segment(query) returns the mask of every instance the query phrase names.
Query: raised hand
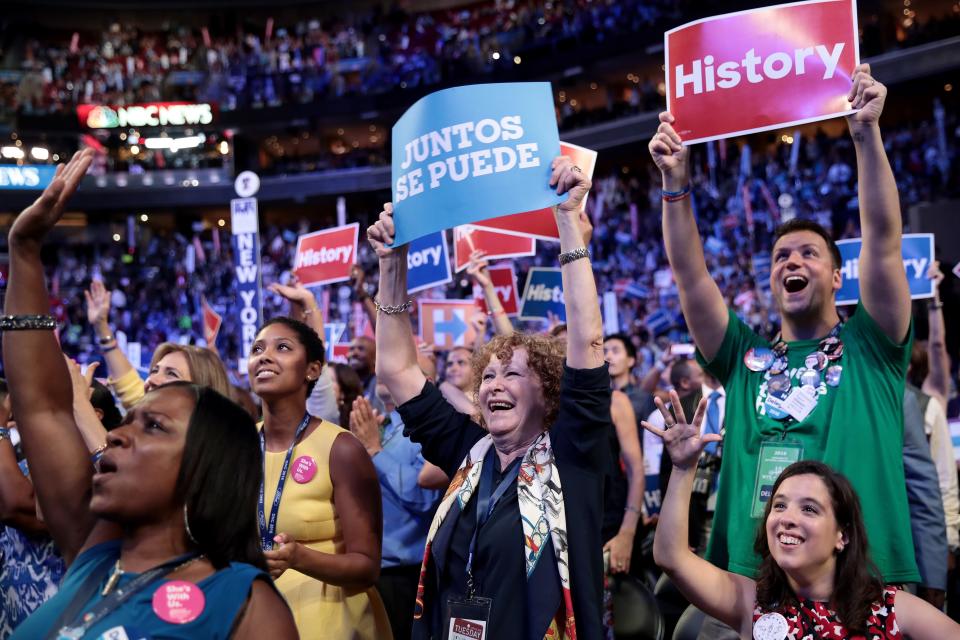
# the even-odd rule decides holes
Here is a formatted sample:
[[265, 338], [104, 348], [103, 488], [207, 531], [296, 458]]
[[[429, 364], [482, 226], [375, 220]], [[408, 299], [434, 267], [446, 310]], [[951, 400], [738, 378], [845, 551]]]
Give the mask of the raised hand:
[[380, 425], [383, 420], [372, 407], [370, 403], [362, 396], [355, 399], [351, 409], [349, 429], [357, 438], [365, 448], [371, 457], [382, 450], [380, 435]]
[[558, 213], [579, 213], [584, 199], [592, 186], [591, 182], [579, 167], [575, 166], [571, 158], [564, 156], [557, 156], [551, 163], [552, 172], [549, 184], [556, 189], [558, 195], [567, 193], [568, 197], [566, 201], [557, 206]]
[[94, 362], [88, 365], [86, 371], [82, 373], [78, 363], [73, 359], [68, 356], [64, 355], [65, 360], [70, 374], [73, 387], [74, 398], [81, 397], [89, 399], [93, 392], [92, 385], [94, 374], [99, 364], [98, 362]]
[[74, 155], [66, 165], [57, 165], [55, 177], [33, 204], [26, 208], [15, 220], [9, 232], [9, 241], [11, 245], [19, 246], [30, 245], [38, 248], [43, 239], [62, 217], [66, 202], [74, 194], [87, 171], [93, 158], [93, 150], [87, 149]]
[[675, 119], [670, 112], [665, 111], [659, 114], [660, 125], [648, 146], [652, 159], [660, 170], [663, 178], [663, 187], [669, 190], [678, 190], [686, 187], [689, 182], [689, 149], [682, 145], [682, 140], [673, 127]]
[[316, 306], [316, 301], [313, 293], [306, 288], [295, 275], [291, 277], [288, 285], [284, 285], [278, 282], [272, 283], [267, 287], [270, 291], [281, 296], [293, 304], [300, 305], [305, 308], [311, 308]]
[[492, 280], [489, 274], [488, 267], [488, 261], [485, 259], [486, 253], [480, 250], [475, 250], [470, 254], [469, 263], [466, 270], [469, 275], [482, 287], [492, 286]]
[[111, 304], [111, 295], [102, 282], [98, 280], [93, 280], [89, 289], [84, 292], [86, 301], [88, 322], [93, 326], [104, 325], [109, 322], [109, 315]]
[[926, 276], [929, 279], [933, 281], [934, 290], [939, 294], [939, 289], [944, 277], [944, 275], [940, 267], [940, 261], [934, 260], [928, 270]]
[[362, 299], [368, 296], [365, 286], [365, 274], [361, 266], [357, 264], [351, 266], [350, 277], [350, 285], [353, 289], [354, 295], [357, 299]]
[[670, 391], [671, 404], [676, 416], [676, 422], [661, 398], [655, 398], [655, 403], [664, 419], [664, 429], [660, 429], [645, 421], [641, 422], [644, 428], [662, 438], [674, 466], [679, 469], [688, 469], [695, 466], [705, 445], [711, 442], [720, 442], [723, 438], [718, 434], [701, 434], [701, 426], [705, 415], [707, 404], [707, 398], [701, 399], [691, 423], [687, 422], [677, 391]]
[[847, 98], [851, 103], [851, 107], [860, 111], [848, 117], [848, 124], [852, 127], [864, 125], [876, 125], [882, 112], [887, 92], [886, 86], [874, 79], [870, 74], [870, 64], [861, 64], [855, 69], [852, 79], [852, 85]]
[[392, 247], [386, 246], [394, 242], [395, 230], [393, 219], [394, 212], [392, 203], [385, 203], [382, 211], [377, 222], [367, 228], [367, 240], [379, 258], [398, 257], [405, 258], [407, 251], [407, 244], [400, 247]]

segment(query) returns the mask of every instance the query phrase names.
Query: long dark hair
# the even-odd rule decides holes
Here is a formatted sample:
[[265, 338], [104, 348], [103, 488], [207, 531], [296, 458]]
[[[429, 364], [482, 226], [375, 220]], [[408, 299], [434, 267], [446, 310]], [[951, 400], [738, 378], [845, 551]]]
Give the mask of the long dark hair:
[[[787, 466], [774, 483], [771, 496], [776, 494], [783, 481], [790, 477], [808, 474], [818, 476], [826, 486], [831, 498], [832, 508], [839, 528], [846, 535], [848, 542], [836, 555], [836, 567], [832, 592], [829, 605], [852, 636], [866, 633], [866, 623], [871, 613], [871, 605], [882, 597], [883, 584], [878, 571], [868, 556], [868, 542], [859, 499], [848, 479], [827, 465], [817, 461], [803, 460]], [[798, 606], [799, 602], [789, 585], [784, 571], [777, 565], [770, 552], [766, 532], [766, 523], [772, 509], [773, 499], [767, 503], [755, 540], [754, 550], [762, 559], [756, 583], [757, 603], [762, 610], [768, 611], [789, 605]]]
[[174, 382], [160, 388], [176, 387], [183, 388], [194, 395], [195, 405], [189, 422], [181, 465], [176, 485], [176, 495], [181, 496], [186, 506], [185, 516], [189, 524], [189, 530], [196, 543], [189, 540], [218, 570], [233, 562], [246, 562], [266, 571], [267, 565], [261, 549], [256, 512], [262, 474], [262, 462], [258, 435], [253, 419], [246, 410], [216, 391], [190, 383]]
[[341, 394], [341, 401], [338, 408], [340, 419], [340, 426], [344, 428], [349, 428], [350, 422], [350, 414], [352, 410], [353, 403], [356, 399], [364, 394], [364, 388], [359, 376], [351, 366], [341, 363], [332, 363], [333, 369]]

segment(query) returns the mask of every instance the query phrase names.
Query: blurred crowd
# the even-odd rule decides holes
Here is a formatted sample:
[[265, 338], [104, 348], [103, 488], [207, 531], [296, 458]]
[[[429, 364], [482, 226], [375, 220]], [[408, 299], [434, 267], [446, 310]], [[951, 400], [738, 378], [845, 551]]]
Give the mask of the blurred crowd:
[[[819, 130], [792, 143], [778, 142], [761, 149], [731, 142], [699, 146], [695, 155], [694, 201], [709, 268], [731, 308], [756, 330], [771, 337], [778, 329], [766, 279], [774, 226], [792, 217], [812, 218], [832, 229], [837, 238], [859, 236], [854, 151], [846, 135], [834, 138]], [[225, 318], [218, 345], [227, 362], [236, 362], [239, 351], [233, 266], [228, 231], [214, 227], [190, 237], [179, 233], [145, 235], [132, 256], [124, 243], [61, 247], [52, 279], [66, 328], [61, 338], [66, 350], [88, 360], [97, 353], [87, 321], [82, 292], [93, 278], [102, 278], [113, 293], [114, 325], [148, 354], [162, 341], [202, 343], [203, 331], [199, 321], [202, 296]], [[619, 325], [633, 338], [640, 354], [637, 365], [642, 373], [668, 344], [688, 338], [661, 238], [659, 183], [650, 164], [636, 164], [596, 177], [588, 205], [595, 227], [591, 246], [599, 292], [616, 291], [619, 307]], [[944, 142], [934, 121], [890, 129], [886, 136], [887, 151], [896, 177], [904, 211], [912, 204], [957, 194], [957, 113], [943, 114]], [[297, 235], [317, 229], [306, 219], [293, 226], [263, 225], [261, 235], [265, 317], [286, 313], [286, 300], [265, 290], [268, 283], [289, 282]], [[328, 320], [348, 323], [348, 340], [358, 318], [350, 282], [328, 287], [324, 294]], [[521, 287], [528, 267], [553, 265], [558, 246], [540, 241], [535, 257], [514, 259]], [[471, 279], [462, 272], [448, 285], [421, 294], [439, 298], [465, 298], [473, 295]], [[370, 294], [377, 290], [376, 260], [363, 242], [358, 252]]]

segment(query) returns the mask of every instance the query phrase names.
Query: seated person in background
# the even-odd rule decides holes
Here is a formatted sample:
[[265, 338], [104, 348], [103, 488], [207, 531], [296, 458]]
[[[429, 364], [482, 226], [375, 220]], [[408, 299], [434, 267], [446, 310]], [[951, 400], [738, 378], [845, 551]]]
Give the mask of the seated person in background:
[[742, 638], [838, 638], [867, 637], [873, 640], [940, 640], [960, 637], [960, 625], [921, 599], [884, 583], [868, 556], [867, 532], [857, 496], [847, 478], [818, 461], [801, 460], [788, 466], [775, 481], [756, 532], [754, 549], [762, 560], [756, 579], [725, 571], [693, 553], [687, 543], [689, 501], [699, 458], [706, 444], [722, 440], [718, 434], [700, 434], [708, 400], [702, 399], [692, 420], [688, 423], [675, 392], [671, 392], [675, 417], [658, 398], [657, 403], [665, 422], [663, 430], [645, 422], [644, 427], [662, 438], [675, 467], [662, 506], [654, 544], [654, 559], [693, 605], [738, 631]]

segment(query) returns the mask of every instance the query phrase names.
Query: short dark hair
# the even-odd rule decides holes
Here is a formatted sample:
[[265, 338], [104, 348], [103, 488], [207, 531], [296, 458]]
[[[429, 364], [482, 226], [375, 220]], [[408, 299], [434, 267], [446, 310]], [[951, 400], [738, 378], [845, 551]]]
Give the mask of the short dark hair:
[[122, 416], [117, 406], [113, 395], [108, 388], [97, 380], [93, 380], [91, 383], [92, 392], [90, 397], [90, 401], [94, 408], [99, 409], [103, 415], [101, 422], [104, 427], [108, 432], [119, 426], [122, 420]]
[[196, 541], [196, 546], [218, 570], [232, 562], [245, 562], [266, 570], [266, 562], [262, 552], [257, 521], [255, 513], [262, 477], [262, 461], [258, 433], [253, 419], [247, 411], [215, 390], [186, 382], [174, 382], [157, 388], [164, 391], [173, 388], [182, 389], [194, 397], [195, 403], [189, 423], [175, 492], [184, 502], [191, 535]]
[[835, 269], [840, 269], [842, 262], [842, 258], [838, 246], [827, 229], [818, 223], [812, 220], [800, 218], [795, 218], [778, 226], [774, 232], [773, 244], [775, 245], [780, 238], [788, 234], [797, 232], [806, 231], [812, 232], [820, 236], [825, 242], [830, 253], [833, 265]]
[[790, 587], [785, 574], [772, 557], [766, 535], [766, 524], [772, 510], [773, 498], [785, 479], [795, 476], [809, 474], [818, 476], [827, 488], [838, 527], [846, 535], [848, 542], [837, 555], [832, 595], [829, 603], [851, 635], [864, 634], [872, 604], [882, 596], [883, 585], [878, 571], [869, 558], [867, 533], [858, 496], [847, 478], [821, 461], [802, 460], [788, 466], [775, 481], [758, 527], [753, 548], [761, 559], [757, 580], [757, 604], [766, 611], [781, 607], [799, 605], [797, 597]]
[[685, 378], [691, 378], [693, 374], [692, 369], [695, 363], [694, 360], [687, 358], [682, 358], [672, 363], [669, 377], [671, 385], [675, 387], [675, 388], [680, 386], [680, 382]]
[[623, 333], [614, 333], [604, 337], [604, 343], [611, 340], [616, 340], [621, 341], [629, 357], [636, 360], [637, 356], [636, 346], [633, 343], [629, 336]]
[[[305, 347], [308, 363], [316, 361], [320, 363], [321, 369], [325, 361], [326, 350], [322, 339], [313, 329], [304, 323], [286, 316], [275, 316], [261, 326], [260, 331], [274, 324], [281, 324], [293, 330], [297, 335], [299, 342]], [[307, 383], [307, 394], [312, 393], [317, 381], [313, 379]]]

